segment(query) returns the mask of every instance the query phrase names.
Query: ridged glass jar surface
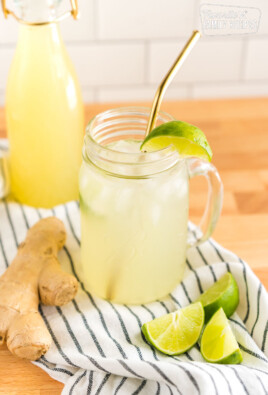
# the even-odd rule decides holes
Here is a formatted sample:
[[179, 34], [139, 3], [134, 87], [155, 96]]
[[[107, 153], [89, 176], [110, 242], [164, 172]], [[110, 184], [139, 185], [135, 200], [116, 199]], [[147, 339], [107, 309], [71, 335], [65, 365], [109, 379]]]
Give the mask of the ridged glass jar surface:
[[[97, 116], [88, 124], [83, 151], [83, 162], [80, 173], [80, 193], [82, 236], [81, 276], [88, 290], [101, 297], [115, 302], [131, 304], [145, 303], [166, 296], [182, 278], [185, 266], [188, 211], [188, 173], [186, 163], [171, 147], [152, 153], [141, 153], [139, 149], [140, 142], [143, 140], [149, 115], [149, 109], [132, 107], [111, 110]], [[172, 120], [171, 116], [163, 113], [159, 115], [158, 124]]]

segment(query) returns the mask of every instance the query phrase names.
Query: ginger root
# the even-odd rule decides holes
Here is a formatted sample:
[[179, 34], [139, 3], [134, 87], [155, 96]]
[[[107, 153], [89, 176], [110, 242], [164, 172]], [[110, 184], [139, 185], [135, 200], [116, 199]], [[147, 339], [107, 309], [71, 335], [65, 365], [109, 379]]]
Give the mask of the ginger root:
[[6, 341], [7, 346], [12, 353], [22, 358], [33, 360], [40, 358], [50, 347], [52, 339], [38, 310], [39, 298], [41, 302], [47, 305], [62, 306], [73, 299], [78, 289], [78, 282], [73, 276], [62, 271], [57, 256], [58, 251], [63, 247], [66, 239], [66, 232], [63, 223], [55, 217], [50, 217], [41, 220], [29, 229], [25, 241], [20, 244], [15, 258], [0, 279], [0, 344]]

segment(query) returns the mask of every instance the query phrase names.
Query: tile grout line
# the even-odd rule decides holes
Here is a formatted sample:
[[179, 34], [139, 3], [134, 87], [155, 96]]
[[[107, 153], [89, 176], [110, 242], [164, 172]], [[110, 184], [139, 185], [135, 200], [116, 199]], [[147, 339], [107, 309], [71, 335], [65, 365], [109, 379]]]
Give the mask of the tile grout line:
[[[173, 37], [175, 36], [165, 37], [155, 37], [145, 38], [137, 39], [139, 38], [116, 39], [102, 39], [98, 38], [98, 31], [96, 27], [97, 23], [94, 23], [94, 39], [76, 40], [72, 40], [64, 39], [64, 43], [68, 46], [74, 46], [78, 45], [82, 46], [93, 45], [99, 44], [97, 45], [119, 45], [143, 44], [145, 39], [146, 40], [151, 43], [175, 43], [179, 40], [184, 40], [188, 38], [188, 35]], [[7, 43], [0, 42], [0, 49], [13, 49], [16, 45], [16, 41]], [[268, 34], [259, 34], [258, 37], [253, 37], [256, 39], [263, 40], [268, 38]], [[245, 37], [237, 36], [234, 40], [247, 40], [251, 38], [250, 36]], [[221, 36], [220, 41], [228, 40], [233, 39], [228, 36]], [[204, 36], [202, 40], [208, 42], [213, 40], [209, 37]], [[93, 11], [97, 13], [97, 10]]]

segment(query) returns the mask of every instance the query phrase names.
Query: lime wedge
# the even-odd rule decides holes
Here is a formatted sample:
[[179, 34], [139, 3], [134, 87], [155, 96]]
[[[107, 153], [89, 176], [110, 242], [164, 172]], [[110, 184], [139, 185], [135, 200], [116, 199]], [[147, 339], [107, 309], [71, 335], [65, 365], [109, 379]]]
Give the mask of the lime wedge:
[[142, 326], [142, 331], [147, 341], [164, 354], [173, 355], [177, 355], [185, 352], [193, 346], [198, 341], [204, 322], [204, 311], [201, 303], [197, 302], [174, 312], [163, 316], [147, 323]]
[[220, 308], [212, 317], [206, 327], [203, 333], [201, 340], [201, 353], [205, 360], [212, 363], [229, 364], [238, 364], [242, 362], [242, 355], [237, 342], [229, 324], [228, 320], [222, 308]]
[[229, 317], [233, 314], [237, 307], [239, 302], [239, 290], [236, 281], [231, 273], [228, 272], [220, 278], [217, 282], [200, 296], [198, 300], [202, 303], [205, 313], [205, 321], [207, 322], [218, 309], [222, 307], [227, 317]]
[[141, 146], [141, 150], [147, 151], [147, 152], [159, 150], [172, 145], [174, 146], [181, 156], [194, 156], [211, 162], [212, 155], [212, 151], [204, 133], [197, 127], [188, 123], [180, 121], [172, 121], [163, 124], [157, 127], [146, 137]]

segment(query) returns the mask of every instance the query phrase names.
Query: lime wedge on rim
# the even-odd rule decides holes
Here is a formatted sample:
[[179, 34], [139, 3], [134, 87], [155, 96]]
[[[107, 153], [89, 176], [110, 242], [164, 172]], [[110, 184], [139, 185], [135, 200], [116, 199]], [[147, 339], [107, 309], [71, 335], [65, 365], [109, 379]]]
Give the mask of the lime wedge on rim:
[[194, 156], [211, 162], [212, 155], [212, 151], [204, 133], [197, 127], [188, 123], [180, 121], [172, 121], [160, 125], [151, 131], [151, 132], [144, 140], [140, 148], [141, 150], [149, 152], [159, 150], [172, 145], [174, 146], [181, 156]]
[[204, 323], [204, 311], [201, 303], [197, 302], [174, 312], [155, 319], [147, 323], [142, 326], [142, 331], [147, 341], [164, 354], [173, 355], [177, 355], [185, 352], [191, 348], [198, 340]]
[[242, 362], [242, 355], [237, 342], [229, 324], [228, 320], [222, 308], [220, 308], [212, 317], [204, 330], [201, 340], [201, 353], [205, 360], [211, 363], [230, 364], [238, 364]]
[[205, 314], [205, 321], [207, 322], [218, 309], [222, 307], [227, 317], [229, 317], [233, 314], [237, 307], [239, 302], [239, 290], [236, 281], [231, 273], [228, 272], [220, 278], [214, 285], [207, 290], [196, 300], [201, 302], [204, 308]]

